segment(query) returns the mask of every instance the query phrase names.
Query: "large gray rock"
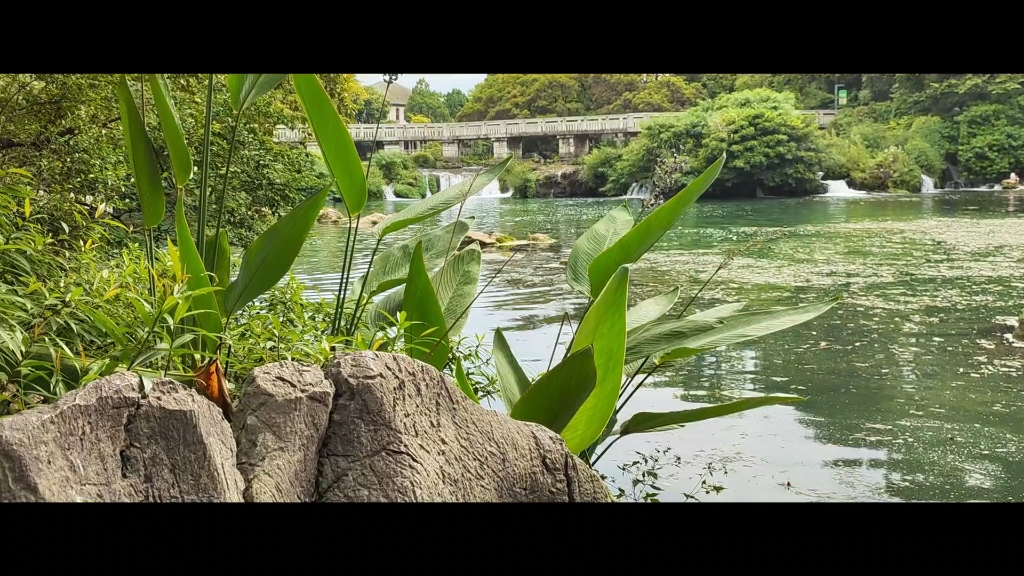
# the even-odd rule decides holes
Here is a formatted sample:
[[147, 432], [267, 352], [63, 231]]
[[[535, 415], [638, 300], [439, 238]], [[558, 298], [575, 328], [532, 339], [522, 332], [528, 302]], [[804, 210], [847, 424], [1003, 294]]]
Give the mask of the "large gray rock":
[[334, 386], [326, 380], [322, 369], [293, 362], [279, 362], [254, 369], [247, 380], [233, 422], [238, 449], [237, 465], [246, 485], [244, 497], [247, 502], [306, 502], [314, 500], [319, 447], [327, 426]]
[[514, 502], [611, 501], [611, 497], [600, 478], [568, 451], [560, 436], [538, 425], [514, 421], [502, 414], [476, 405], [442, 374], [426, 364], [405, 356], [368, 352], [341, 355], [328, 364], [324, 375], [336, 385], [334, 404], [320, 454], [318, 489], [320, 501], [459, 501]]
[[0, 501], [242, 501], [243, 480], [235, 467], [235, 446], [229, 426], [218, 407], [192, 389], [171, 380], [156, 380], [147, 399], [140, 395], [140, 377], [130, 373], [119, 373], [92, 383], [61, 398], [55, 403], [0, 420]]

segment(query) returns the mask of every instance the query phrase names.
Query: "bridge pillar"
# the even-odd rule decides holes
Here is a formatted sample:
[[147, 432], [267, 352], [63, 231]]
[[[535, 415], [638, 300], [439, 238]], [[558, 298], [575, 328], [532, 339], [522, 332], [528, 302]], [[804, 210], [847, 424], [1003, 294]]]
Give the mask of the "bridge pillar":
[[453, 141], [446, 141], [442, 142], [443, 159], [447, 161], [458, 161], [460, 157], [460, 146], [459, 141], [455, 140]]
[[502, 159], [511, 155], [517, 158], [522, 158], [522, 138], [508, 138], [506, 139], [492, 139], [493, 153], [495, 159]]
[[574, 136], [562, 136], [558, 138], [559, 144], [559, 158], [569, 158], [585, 156], [589, 151], [589, 136], [572, 135]]
[[403, 147], [401, 142], [384, 142], [384, 151], [389, 152], [403, 152]]

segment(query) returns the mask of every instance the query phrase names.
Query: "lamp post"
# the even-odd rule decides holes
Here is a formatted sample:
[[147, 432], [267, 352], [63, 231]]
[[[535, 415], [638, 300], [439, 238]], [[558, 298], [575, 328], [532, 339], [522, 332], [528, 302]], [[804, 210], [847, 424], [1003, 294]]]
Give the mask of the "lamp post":
[[[835, 84], [834, 89], [834, 110], [838, 111], [839, 103], [846, 104], [846, 90], [840, 90], [840, 87], [845, 88], [845, 84]], [[839, 102], [841, 98], [842, 102]]]

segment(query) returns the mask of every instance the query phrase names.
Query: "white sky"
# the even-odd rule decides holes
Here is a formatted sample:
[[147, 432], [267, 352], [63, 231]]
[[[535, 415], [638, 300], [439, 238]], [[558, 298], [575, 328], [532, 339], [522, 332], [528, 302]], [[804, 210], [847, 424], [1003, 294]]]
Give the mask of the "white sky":
[[[484, 80], [487, 74], [404, 74], [399, 76], [397, 83], [411, 89], [421, 77], [427, 80], [432, 90], [444, 93], [456, 88], [466, 92], [478, 83]], [[384, 74], [356, 74], [357, 79], [364, 84], [372, 84], [383, 79]]]

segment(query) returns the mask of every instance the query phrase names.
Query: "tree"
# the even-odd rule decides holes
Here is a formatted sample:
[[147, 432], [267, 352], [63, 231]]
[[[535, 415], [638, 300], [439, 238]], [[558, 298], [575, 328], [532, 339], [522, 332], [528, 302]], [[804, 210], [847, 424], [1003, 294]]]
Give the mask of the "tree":
[[429, 83], [421, 77], [412, 90], [406, 108], [406, 113], [412, 116], [425, 116], [433, 122], [448, 122], [452, 120], [444, 95], [430, 89]]
[[459, 113], [468, 101], [468, 96], [459, 89], [453, 89], [444, 95], [444, 100], [450, 116], [453, 119], [457, 117]]

